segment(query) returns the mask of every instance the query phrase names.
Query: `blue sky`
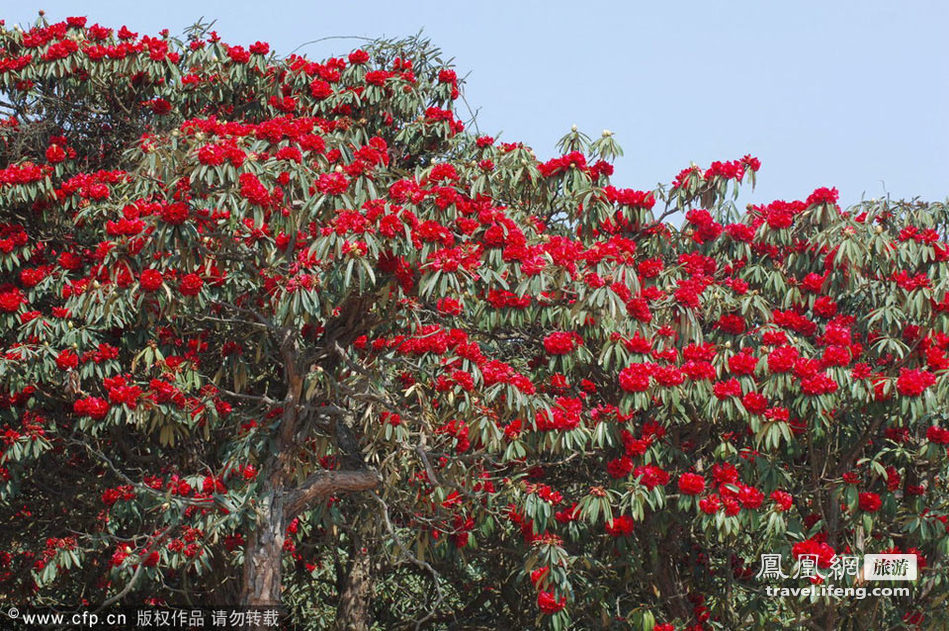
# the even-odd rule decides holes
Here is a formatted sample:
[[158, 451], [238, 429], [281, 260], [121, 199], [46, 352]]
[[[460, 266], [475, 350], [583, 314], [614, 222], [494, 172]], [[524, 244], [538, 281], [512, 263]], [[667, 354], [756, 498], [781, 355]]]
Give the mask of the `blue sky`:
[[[166, 26], [176, 33], [202, 16], [214, 20], [221, 37], [234, 45], [265, 41], [284, 54], [305, 42], [326, 36], [401, 36], [423, 31], [454, 60], [460, 75], [467, 75], [466, 99], [478, 112], [479, 130], [533, 146], [540, 157], [553, 156], [555, 141], [574, 124], [596, 136], [606, 127], [614, 132], [627, 154], [617, 162], [614, 184], [644, 189], [669, 180], [692, 161], [702, 166], [751, 153], [763, 161], [756, 192], [742, 195], [745, 202], [803, 198], [818, 186], [838, 186], [843, 205], [882, 195], [943, 201], [949, 196], [949, 53], [943, 28], [949, 23], [949, 3], [939, 0], [898, 2], [880, 0], [775, 2], [762, 0], [651, 2], [484, 1], [480, 2], [361, 2], [205, 0], [147, 3], [113, 0], [90, 2], [25, 0], [0, 9], [8, 24], [32, 22], [41, 7], [52, 20], [79, 14], [109, 26], [127, 25], [134, 31], [154, 33]], [[332, 40], [304, 47], [301, 52], [315, 58], [346, 52], [359, 41]]]

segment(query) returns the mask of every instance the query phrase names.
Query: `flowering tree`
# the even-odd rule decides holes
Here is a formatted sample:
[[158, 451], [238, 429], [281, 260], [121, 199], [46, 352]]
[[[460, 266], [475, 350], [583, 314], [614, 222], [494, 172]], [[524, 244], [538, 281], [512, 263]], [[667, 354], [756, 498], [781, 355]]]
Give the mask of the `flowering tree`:
[[[69, 20], [0, 31], [0, 214], [3, 441], [0, 462], [0, 601], [62, 607], [121, 603], [288, 603], [301, 628], [448, 627], [710, 629], [793, 627], [825, 629], [945, 624], [947, 524], [949, 289], [946, 205], [873, 201], [842, 211], [834, 189], [818, 188], [805, 200], [736, 208], [737, 191], [761, 166], [753, 157], [686, 169], [667, 187], [638, 192], [609, 184], [618, 147], [609, 131], [595, 141], [574, 129], [560, 142], [561, 156], [542, 163], [528, 147], [468, 133], [452, 107], [460, 92], [455, 72], [422, 40], [382, 42], [324, 62], [270, 56], [268, 45], [230, 46], [199, 25], [178, 41]], [[897, 550], [917, 555], [922, 572], [908, 599], [769, 599], [756, 575], [760, 554], [785, 554], [788, 569], [809, 557], [826, 576], [843, 555]]]

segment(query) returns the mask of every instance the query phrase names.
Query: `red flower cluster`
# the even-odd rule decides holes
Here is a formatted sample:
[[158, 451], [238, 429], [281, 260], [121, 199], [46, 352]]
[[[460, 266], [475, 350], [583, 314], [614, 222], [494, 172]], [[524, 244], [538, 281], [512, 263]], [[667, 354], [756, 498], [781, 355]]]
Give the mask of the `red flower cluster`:
[[809, 539], [793, 544], [792, 549], [792, 557], [796, 559], [806, 556], [811, 556], [816, 557], [818, 567], [825, 569], [829, 568], [836, 553], [832, 547], [817, 536]]
[[836, 188], [829, 188], [823, 187], [821, 188], [815, 189], [805, 202], [807, 206], [822, 204], [836, 205], [840, 194]]
[[109, 404], [104, 400], [98, 397], [89, 397], [76, 400], [73, 405], [73, 411], [80, 416], [87, 416], [96, 420], [102, 420], [106, 415], [110, 408]]
[[549, 355], [565, 355], [570, 353], [578, 346], [583, 344], [583, 339], [575, 332], [554, 332], [547, 335], [543, 341], [544, 348]]
[[625, 515], [620, 515], [608, 521], [605, 525], [606, 532], [614, 537], [628, 536], [632, 534], [634, 527], [634, 522], [631, 516]]
[[621, 370], [619, 374], [619, 382], [620, 386], [624, 391], [633, 393], [646, 391], [649, 387], [650, 383], [650, 377], [653, 371], [653, 364], [647, 363], [641, 363], [639, 364], [632, 364]]
[[935, 443], [945, 445], [949, 445], [949, 429], [943, 428], [936, 426], [930, 426], [927, 430], [926, 436], [929, 441]]
[[14, 313], [18, 311], [21, 305], [27, 302], [26, 298], [22, 294], [19, 288], [8, 286], [0, 291], [0, 310], [9, 313]]
[[179, 290], [183, 296], [196, 296], [201, 290], [204, 284], [203, 278], [194, 273], [190, 273], [181, 278], [179, 285]]
[[610, 203], [631, 208], [637, 208], [652, 209], [655, 203], [655, 198], [651, 191], [641, 191], [630, 189], [618, 189], [610, 184], [603, 189], [605, 197]]
[[921, 395], [927, 388], [935, 384], [936, 378], [933, 374], [925, 370], [914, 369], [914, 370], [903, 368], [897, 380], [897, 390], [902, 396], [915, 397]]
[[791, 494], [780, 490], [775, 490], [770, 495], [771, 499], [775, 502], [775, 506], [778, 511], [783, 512], [787, 511], [793, 506], [793, 498]]
[[164, 278], [159, 270], [151, 269], [146, 269], [141, 273], [140, 280], [140, 287], [144, 290], [150, 292], [156, 291], [161, 288], [164, 282]]
[[701, 244], [715, 240], [723, 231], [722, 225], [714, 220], [709, 212], [703, 209], [695, 209], [689, 211], [686, 215], [686, 221], [695, 227], [692, 239], [697, 243]]
[[868, 512], [876, 512], [881, 508], [882, 504], [881, 498], [878, 494], [871, 492], [863, 492], [858, 494], [858, 504], [861, 511]]
[[324, 173], [319, 176], [316, 183], [316, 188], [322, 193], [328, 195], [339, 195], [345, 192], [349, 186], [349, 182], [344, 174], [337, 172], [331, 173]]
[[539, 609], [544, 613], [550, 615], [558, 612], [564, 609], [566, 605], [566, 597], [556, 598], [553, 593], [546, 591], [538, 591], [537, 601]]
[[240, 190], [240, 195], [255, 205], [264, 206], [270, 205], [270, 196], [267, 190], [256, 176], [251, 173], [243, 173], [239, 176]]
[[705, 479], [702, 475], [695, 473], [687, 472], [680, 475], [678, 482], [678, 488], [680, 492], [686, 495], [698, 495], [704, 492], [706, 487], [706, 483]]

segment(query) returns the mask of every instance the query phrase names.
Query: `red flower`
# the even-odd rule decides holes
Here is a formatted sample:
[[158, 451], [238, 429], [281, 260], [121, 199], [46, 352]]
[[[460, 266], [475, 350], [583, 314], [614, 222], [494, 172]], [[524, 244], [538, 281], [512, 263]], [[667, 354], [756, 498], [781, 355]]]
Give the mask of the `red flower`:
[[532, 571], [530, 575], [531, 582], [535, 587], [549, 572], [549, 566], [542, 566]]
[[882, 502], [878, 494], [871, 492], [866, 492], [862, 493], [859, 493], [858, 498], [859, 498], [858, 503], [860, 510], [867, 512], [876, 512], [881, 508]]
[[683, 383], [685, 379], [683, 372], [677, 366], [660, 366], [655, 368], [654, 377], [657, 383], [665, 387], [670, 387], [679, 385]]
[[187, 204], [181, 202], [177, 202], [163, 207], [160, 215], [163, 222], [174, 225], [179, 225], [183, 223], [188, 219], [189, 211]]
[[311, 96], [315, 99], [322, 100], [332, 95], [333, 93], [333, 88], [329, 83], [320, 79], [316, 79], [311, 82], [309, 88]]
[[749, 375], [753, 374], [758, 363], [758, 358], [752, 354], [749, 350], [745, 350], [729, 358], [728, 363], [730, 372], [737, 375]]
[[366, 83], [371, 85], [382, 86], [385, 84], [386, 80], [393, 76], [393, 73], [382, 70], [377, 70], [366, 73], [365, 78]]
[[830, 567], [832, 561], [836, 554], [833, 548], [825, 542], [818, 540], [818, 535], [809, 539], [796, 543], [792, 547], [792, 558], [799, 559], [804, 556], [816, 556], [818, 567], [826, 569]]
[[578, 334], [571, 332], [556, 332], [548, 334], [543, 341], [544, 348], [549, 355], [563, 355], [568, 354], [574, 350], [577, 345], [582, 345], [583, 341]]
[[931, 442], [945, 445], [949, 445], [949, 429], [945, 429], [937, 426], [932, 426], [927, 429], [927, 439]]
[[157, 98], [150, 101], [145, 102], [145, 105], [151, 109], [156, 114], [161, 115], [166, 114], [171, 111], [172, 107], [170, 102], [162, 98]]
[[108, 385], [109, 379], [105, 379], [105, 383], [108, 388], [110, 402], [124, 405], [132, 409], [136, 408], [139, 397], [141, 394], [141, 388], [134, 385], [130, 386], [120, 383], [110, 386]]
[[457, 79], [456, 71], [449, 69], [444, 69], [439, 72], [438, 77], [439, 83], [456, 83]]
[[462, 305], [458, 300], [446, 297], [438, 300], [436, 306], [439, 312], [448, 315], [460, 315], [462, 312]]
[[350, 63], [354, 65], [358, 65], [363, 64], [369, 61], [370, 57], [368, 53], [360, 49], [351, 52], [348, 57]]
[[562, 510], [555, 513], [555, 519], [560, 523], [569, 523], [574, 521], [579, 518], [579, 507], [577, 503], [573, 503], [570, 507]]
[[703, 513], [711, 515], [716, 513], [719, 509], [721, 505], [721, 501], [718, 495], [714, 494], [702, 498], [699, 502], [699, 507]]
[[470, 391], [474, 388], [474, 383], [472, 375], [469, 372], [458, 370], [452, 372], [451, 377], [452, 380], [466, 391]]
[[779, 512], [784, 512], [790, 509], [793, 504], [793, 498], [791, 494], [780, 490], [776, 490], [771, 493], [770, 497], [775, 502], [776, 508]]
[[113, 506], [118, 500], [129, 501], [135, 498], [131, 485], [125, 485], [107, 489], [102, 493], [101, 499], [106, 506]]
[[918, 396], [936, 381], [935, 375], [925, 370], [911, 370], [903, 368], [897, 382], [897, 391], [904, 396]]
[[20, 305], [26, 302], [19, 289], [14, 287], [9, 287], [5, 290], [0, 292], [0, 310], [10, 313], [18, 311]]
[[762, 414], [766, 412], [768, 404], [768, 399], [759, 393], [753, 392], [749, 392], [742, 397], [742, 403], [747, 411], [753, 414]]
[[198, 294], [203, 286], [204, 282], [197, 274], [191, 273], [182, 278], [179, 284], [179, 289], [183, 296], [194, 296]]
[[644, 455], [653, 440], [651, 436], [645, 436], [641, 439], [634, 438], [632, 434], [626, 430], [622, 430], [621, 437], [626, 455], [634, 457]]
[[23, 286], [29, 288], [35, 286], [47, 277], [47, 271], [43, 268], [22, 268], [20, 271], [20, 281]]
[[633, 472], [635, 477], [638, 477], [641, 484], [650, 490], [658, 486], [663, 486], [669, 482], [670, 478], [669, 473], [657, 466], [650, 464], [636, 467]]
[[322, 193], [329, 195], [339, 195], [347, 190], [349, 182], [342, 173], [334, 172], [321, 174], [317, 180], [316, 185], [317, 189]]
[[715, 383], [713, 387], [714, 394], [720, 401], [731, 397], [740, 397], [742, 394], [742, 390], [740, 382], [737, 379], [733, 378], [727, 381]]
[[605, 524], [605, 528], [608, 534], [614, 537], [627, 536], [632, 535], [634, 524], [632, 517], [626, 515], [622, 515], [610, 520], [610, 521]]
[[57, 144], [51, 144], [46, 151], [46, 159], [51, 164], [56, 164], [65, 160], [67, 156], [66, 151]]
[[726, 314], [721, 316], [716, 326], [722, 331], [729, 334], [738, 335], [744, 332], [746, 328], [745, 321], [743, 317], [737, 314]]
[[838, 305], [833, 299], [827, 296], [821, 296], [815, 300], [813, 307], [814, 313], [822, 317], [829, 318], [833, 317], [837, 312]]
[[801, 288], [814, 293], [820, 293], [823, 284], [825, 280], [825, 275], [821, 275], [814, 273], [808, 273], [800, 283]]
[[619, 479], [624, 478], [629, 475], [633, 468], [633, 461], [628, 457], [623, 455], [623, 457], [612, 460], [607, 464], [607, 471], [610, 476], [615, 479]]
[[248, 63], [251, 53], [241, 46], [235, 46], [233, 47], [226, 47], [228, 57], [234, 62], [240, 64]]
[[298, 148], [289, 146], [280, 148], [276, 153], [275, 157], [279, 160], [283, 160], [295, 162], [299, 164], [302, 163], [302, 153]]
[[743, 508], [755, 509], [760, 507], [764, 499], [764, 494], [758, 489], [752, 486], [742, 485], [741, 484], [738, 496], [738, 500]]
[[639, 207], [647, 209], [651, 209], [655, 203], [655, 198], [651, 192], [645, 191], [639, 191], [631, 189], [617, 189], [611, 185], [604, 188], [604, 192], [608, 201], [615, 204], [632, 208]]
[[652, 368], [651, 364], [641, 364], [632, 364], [620, 371], [619, 378], [620, 387], [625, 391], [630, 392], [642, 392], [648, 389]]
[[77, 368], [79, 361], [79, 357], [74, 351], [67, 349], [59, 353], [56, 359], [56, 364], [59, 369], [64, 371]]
[[704, 477], [698, 474], [688, 472], [682, 474], [678, 481], [678, 488], [681, 493], [688, 495], [698, 495], [705, 491], [706, 485]]
[[150, 292], [160, 289], [164, 281], [163, 277], [160, 271], [152, 269], [145, 269], [140, 276], [140, 287], [144, 290]]
[[886, 482], [887, 490], [891, 492], [896, 491], [900, 486], [902, 482], [902, 477], [893, 465], [889, 465], [886, 469], [887, 478]]
[[835, 188], [829, 188], [823, 187], [815, 190], [813, 192], [807, 199], [805, 203], [808, 206], [819, 204], [836, 204], [839, 196], [839, 191]]
[[100, 420], [105, 417], [109, 410], [109, 404], [103, 399], [96, 397], [90, 397], [78, 400], [73, 403], [73, 410], [77, 415], [84, 416], [88, 416], [96, 420]]
[[831, 377], [823, 373], [819, 373], [813, 376], [801, 380], [801, 389], [804, 394], [811, 396], [815, 396], [832, 393], [837, 391], [839, 386]]
[[545, 591], [539, 591], [537, 599], [538, 606], [542, 612], [549, 615], [556, 613], [564, 609], [566, 604], [566, 597], [561, 597], [557, 600], [553, 594], [553, 593]]
[[267, 190], [253, 173], [242, 173], [239, 178], [241, 196], [245, 198], [256, 205], [265, 206], [270, 202], [270, 196]]

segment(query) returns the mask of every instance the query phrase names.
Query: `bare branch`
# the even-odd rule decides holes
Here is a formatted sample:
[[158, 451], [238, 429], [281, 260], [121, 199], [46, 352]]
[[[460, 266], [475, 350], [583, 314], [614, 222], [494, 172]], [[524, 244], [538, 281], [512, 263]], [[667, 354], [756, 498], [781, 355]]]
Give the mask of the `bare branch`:
[[307, 508], [317, 499], [343, 492], [355, 492], [368, 490], [377, 487], [382, 481], [380, 473], [370, 470], [363, 471], [320, 471], [308, 477], [301, 486], [290, 493], [285, 504], [285, 513], [288, 518], [292, 518]]

